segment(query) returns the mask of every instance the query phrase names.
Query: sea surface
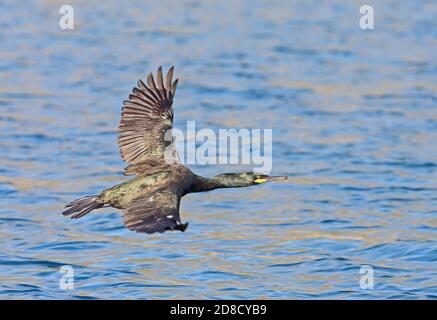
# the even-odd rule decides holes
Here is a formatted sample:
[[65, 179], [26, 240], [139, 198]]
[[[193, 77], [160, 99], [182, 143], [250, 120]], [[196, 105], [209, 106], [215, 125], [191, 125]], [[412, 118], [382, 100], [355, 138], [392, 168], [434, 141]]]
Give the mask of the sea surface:
[[[74, 9], [74, 30], [62, 30], [59, 25], [61, 1], [4, 1], [0, 5], [0, 299], [437, 299], [437, 6], [435, 1], [218, 1], [67, 1]], [[121, 104], [137, 81], [161, 65], [166, 69], [173, 65], [180, 80], [175, 100], [175, 127], [185, 130], [187, 120], [194, 120], [198, 129], [245, 128], [273, 129], [273, 175], [289, 175], [289, 181], [248, 188], [220, 190], [184, 196], [181, 208], [182, 220], [191, 222], [187, 231], [148, 235], [133, 233], [124, 228], [117, 209], [98, 210], [79, 220], [71, 220], [60, 215], [65, 203], [82, 196], [95, 194], [126, 179], [116, 142]], [[206, 176], [248, 169], [238, 165], [190, 165], [195, 172]], [[374, 7], [374, 30], [361, 30], [359, 9], [365, 3]]]

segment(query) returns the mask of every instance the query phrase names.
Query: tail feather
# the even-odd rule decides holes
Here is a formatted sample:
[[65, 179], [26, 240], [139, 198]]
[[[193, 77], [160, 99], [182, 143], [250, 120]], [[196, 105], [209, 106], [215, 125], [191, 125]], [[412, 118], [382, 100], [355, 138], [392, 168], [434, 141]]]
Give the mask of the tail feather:
[[82, 198], [74, 200], [65, 206], [66, 210], [62, 211], [62, 215], [67, 216], [71, 215], [71, 219], [77, 219], [87, 214], [93, 210], [103, 207], [104, 204], [99, 201], [97, 196], [87, 196]]

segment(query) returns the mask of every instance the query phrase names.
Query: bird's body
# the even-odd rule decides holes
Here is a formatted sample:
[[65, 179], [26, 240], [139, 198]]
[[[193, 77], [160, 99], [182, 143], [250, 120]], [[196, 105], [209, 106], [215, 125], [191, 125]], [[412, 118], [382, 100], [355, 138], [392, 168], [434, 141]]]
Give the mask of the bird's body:
[[102, 191], [99, 195], [86, 197], [75, 200], [67, 205], [63, 215], [79, 218], [96, 209], [108, 206], [123, 210], [123, 221], [127, 228], [133, 231], [151, 233], [172, 230], [186, 231], [188, 223], [183, 224], [180, 219], [179, 210], [181, 198], [188, 193], [208, 191], [220, 188], [245, 187], [275, 180], [283, 180], [287, 177], [272, 177], [250, 173], [230, 173], [218, 175], [212, 178], [207, 178], [196, 175], [188, 168], [177, 161], [178, 157], [174, 143], [172, 139], [168, 139], [167, 134], [173, 125], [173, 111], [172, 104], [178, 80], [172, 81], [173, 67], [169, 70], [164, 84], [161, 66], [157, 73], [157, 84], [150, 73], [147, 78], [147, 86], [139, 79], [138, 86], [124, 103], [119, 131], [118, 142], [122, 158], [129, 164], [125, 169], [125, 175], [136, 175], [132, 179]]
[[191, 185], [195, 180], [195, 175], [186, 167], [182, 165], [176, 165], [172, 168], [169, 166], [164, 166], [158, 170], [154, 170], [149, 173], [145, 173], [132, 179], [105, 190], [99, 195], [99, 200], [103, 203], [119, 209], [126, 209], [134, 199], [144, 194], [150, 194], [164, 186], [172, 186], [179, 196], [186, 194]]

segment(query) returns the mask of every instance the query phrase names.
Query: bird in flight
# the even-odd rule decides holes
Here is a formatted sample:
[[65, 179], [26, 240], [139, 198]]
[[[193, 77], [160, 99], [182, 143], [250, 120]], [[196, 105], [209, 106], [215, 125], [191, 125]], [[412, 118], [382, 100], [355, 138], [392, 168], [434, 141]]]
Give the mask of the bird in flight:
[[260, 175], [250, 172], [221, 174], [208, 178], [197, 175], [178, 161], [169, 161], [169, 159], [178, 159], [174, 141], [165, 138], [165, 133], [173, 128], [173, 101], [179, 79], [173, 80], [174, 67], [170, 68], [164, 81], [161, 67], [157, 69], [156, 82], [150, 72], [147, 77], [147, 85], [140, 79], [122, 108], [121, 121], [119, 127], [118, 143], [122, 159], [127, 163], [124, 174], [136, 176], [134, 178], [105, 190], [98, 195], [84, 197], [73, 201], [66, 205], [62, 214], [73, 219], [81, 218], [93, 210], [109, 206], [122, 210], [123, 222], [128, 229], [136, 232], [151, 233], [178, 230], [184, 232], [189, 223], [182, 223], [179, 211], [181, 198], [188, 193], [201, 192], [222, 188], [246, 187], [279, 180], [286, 180], [287, 176], [274, 176]]

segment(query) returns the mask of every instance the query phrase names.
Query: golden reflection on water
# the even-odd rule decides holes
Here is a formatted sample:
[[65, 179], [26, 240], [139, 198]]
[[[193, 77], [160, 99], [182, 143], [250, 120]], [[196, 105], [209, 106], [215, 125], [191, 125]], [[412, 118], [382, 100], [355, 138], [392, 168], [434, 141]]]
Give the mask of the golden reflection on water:
[[[31, 2], [25, 9], [19, 2], [9, 4], [16, 14], [0, 13], [9, 33], [3, 34], [0, 73], [0, 236], [2, 240], [0, 279], [0, 298], [59, 298], [88, 297], [129, 299], [136, 298], [397, 298], [403, 294], [423, 298], [435, 298], [436, 175], [437, 156], [432, 147], [436, 139], [435, 74], [432, 63], [434, 39], [429, 34], [435, 16], [428, 4], [397, 3], [395, 12], [389, 2], [376, 6], [382, 18], [371, 34], [356, 27], [358, 2], [336, 3], [336, 9], [309, 2], [253, 2], [249, 8], [244, 2], [149, 2], [142, 4], [71, 2], [77, 9], [76, 29], [68, 33], [57, 29], [59, 0]], [[181, 80], [175, 103], [175, 125], [184, 130], [187, 120], [196, 120], [196, 128], [273, 128], [273, 174], [289, 175], [289, 181], [245, 189], [225, 190], [185, 196], [181, 206], [182, 219], [191, 222], [186, 233], [144, 236], [123, 229], [120, 216], [108, 208], [74, 222], [59, 215], [65, 203], [75, 198], [97, 192], [128, 179], [121, 175], [124, 166], [115, 142], [122, 101], [138, 78], [162, 64], [166, 67], [174, 64]], [[73, 264], [77, 278], [74, 293], [59, 290], [59, 265]], [[359, 267], [365, 263], [374, 266], [377, 275], [375, 290], [364, 292], [359, 287]], [[246, 171], [240, 166], [193, 166], [193, 170], [208, 177], [223, 171]]]

